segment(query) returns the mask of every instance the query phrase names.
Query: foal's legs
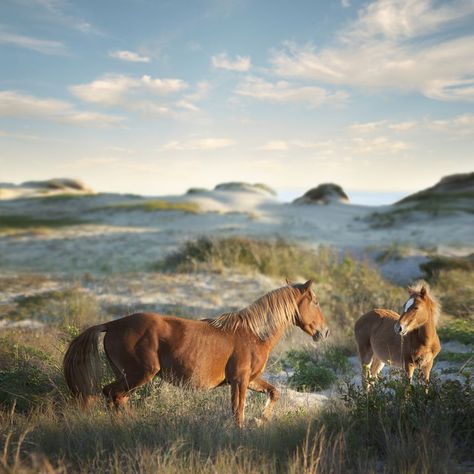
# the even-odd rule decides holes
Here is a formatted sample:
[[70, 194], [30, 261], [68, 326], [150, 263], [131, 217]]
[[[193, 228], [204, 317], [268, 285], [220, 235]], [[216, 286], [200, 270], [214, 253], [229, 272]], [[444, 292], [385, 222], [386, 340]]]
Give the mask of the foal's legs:
[[410, 383], [412, 382], [412, 379], [415, 368], [415, 364], [410, 361], [406, 362], [405, 363], [405, 369], [406, 375]]
[[421, 369], [423, 373], [425, 383], [428, 384], [430, 376], [430, 374], [433, 364], [433, 359], [423, 365]]
[[359, 352], [359, 357], [361, 362], [362, 370], [362, 382], [364, 389], [368, 389], [370, 384], [371, 372], [371, 367], [374, 358], [374, 354], [369, 340], [366, 344], [359, 344], [358, 348]]
[[262, 420], [267, 420], [271, 417], [275, 403], [279, 400], [280, 396], [278, 390], [272, 385], [264, 380], [260, 378], [256, 378], [249, 384], [248, 388], [258, 392], [267, 394], [267, 401], [264, 408], [262, 415]]
[[370, 374], [371, 378], [375, 379], [383, 368], [385, 364], [380, 359], [375, 356], [374, 355], [372, 362], [370, 366]]

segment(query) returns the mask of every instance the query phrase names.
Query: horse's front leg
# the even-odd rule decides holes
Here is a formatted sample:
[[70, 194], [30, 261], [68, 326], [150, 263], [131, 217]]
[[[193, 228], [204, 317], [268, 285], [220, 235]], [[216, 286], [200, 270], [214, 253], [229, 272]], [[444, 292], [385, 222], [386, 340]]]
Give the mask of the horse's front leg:
[[430, 377], [430, 373], [432, 369], [433, 365], [433, 359], [431, 359], [422, 366], [421, 369], [423, 373], [425, 387], [425, 391], [427, 391]]
[[256, 378], [250, 383], [248, 388], [255, 391], [262, 393], [266, 393], [267, 399], [262, 415], [261, 421], [269, 420], [273, 412], [274, 404], [279, 400], [280, 396], [278, 390], [272, 385], [264, 380], [260, 378]]
[[405, 369], [406, 375], [411, 385], [413, 374], [415, 369], [415, 365], [413, 362], [409, 361], [408, 361], [403, 365], [405, 365]]
[[245, 407], [246, 395], [248, 383], [248, 379], [239, 379], [231, 382], [231, 396], [233, 416], [238, 427], [242, 429], [244, 422], [244, 411]]

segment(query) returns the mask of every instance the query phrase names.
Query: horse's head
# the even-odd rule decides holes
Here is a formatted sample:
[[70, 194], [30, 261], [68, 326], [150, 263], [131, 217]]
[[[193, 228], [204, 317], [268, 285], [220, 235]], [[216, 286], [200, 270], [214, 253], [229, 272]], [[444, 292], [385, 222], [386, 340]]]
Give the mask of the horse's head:
[[296, 284], [292, 285], [295, 289], [299, 290], [301, 296], [298, 305], [298, 316], [296, 319], [296, 325], [308, 334], [313, 337], [313, 340], [317, 341], [320, 339], [328, 337], [330, 332], [327, 326], [318, 301], [311, 288], [313, 281], [309, 280], [303, 284]]
[[401, 336], [403, 336], [412, 331], [424, 325], [428, 320], [430, 312], [430, 301], [426, 284], [422, 284], [417, 288], [408, 287], [409, 298], [404, 305], [399, 320], [394, 325], [395, 332]]

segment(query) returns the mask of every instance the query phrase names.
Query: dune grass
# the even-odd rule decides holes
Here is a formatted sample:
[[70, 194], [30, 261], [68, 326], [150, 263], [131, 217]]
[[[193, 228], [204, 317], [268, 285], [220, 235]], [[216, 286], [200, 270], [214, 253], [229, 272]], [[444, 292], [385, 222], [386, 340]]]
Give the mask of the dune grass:
[[74, 284], [59, 290], [47, 291], [17, 298], [11, 304], [6, 306], [0, 313], [1, 316], [14, 321], [19, 321], [27, 319], [33, 319], [48, 324], [62, 327], [72, 325], [80, 328], [99, 322], [105, 318], [105, 314], [102, 310], [95, 296], [83, 288], [78, 284]]
[[396, 225], [401, 226], [405, 221], [416, 218], [422, 219], [423, 214], [433, 218], [449, 217], [461, 212], [469, 214], [474, 213], [472, 202], [474, 197], [474, 193], [469, 192], [463, 193], [454, 193], [438, 195], [434, 194], [420, 198], [410, 197], [403, 200], [384, 211], [380, 212], [376, 211], [368, 215], [365, 219], [372, 229], [389, 228]]
[[25, 215], [0, 215], [0, 232], [5, 232], [13, 230], [26, 230], [51, 229], [84, 224], [88, 222], [79, 219], [67, 217], [55, 218], [36, 217]]
[[201, 391], [155, 382], [133, 395], [129, 414], [109, 414], [100, 400], [84, 413], [68, 398], [61, 375], [61, 357], [70, 334], [58, 329], [33, 336], [33, 331], [9, 331], [0, 343], [0, 468], [7, 472], [85, 472], [123, 473], [142, 472], [197, 473], [214, 472], [289, 473], [450, 472], [471, 462], [474, 427], [474, 399], [469, 378], [463, 383], [433, 381], [426, 393], [422, 385], [408, 386], [396, 377], [384, 378], [369, 395], [352, 386], [343, 387], [340, 397], [321, 410], [303, 408], [296, 410], [282, 400], [272, 421], [260, 427], [251, 421], [263, 408], [265, 397], [259, 394], [250, 394], [247, 407], [248, 423], [242, 431], [236, 430], [231, 419], [229, 389], [225, 387], [211, 391]]
[[197, 214], [201, 212], [199, 205], [193, 202], [175, 202], [163, 200], [146, 200], [146, 201], [127, 203], [119, 203], [101, 207], [95, 209], [98, 210], [125, 211], [161, 212], [166, 211], [177, 211], [192, 214]]
[[180, 272], [199, 271], [207, 271], [222, 272], [228, 269], [255, 272], [281, 278], [282, 285], [286, 277], [293, 279], [313, 279], [315, 283], [315, 290], [324, 312], [329, 315], [334, 326], [338, 328], [340, 334], [348, 335], [352, 338], [353, 322], [362, 314], [375, 307], [399, 308], [406, 294], [404, 290], [384, 280], [375, 268], [365, 262], [357, 261], [348, 254], [342, 255], [334, 249], [321, 247], [317, 252], [282, 240], [268, 241], [239, 237], [217, 238], [203, 237], [184, 243], [182, 247], [153, 266], [155, 270]]

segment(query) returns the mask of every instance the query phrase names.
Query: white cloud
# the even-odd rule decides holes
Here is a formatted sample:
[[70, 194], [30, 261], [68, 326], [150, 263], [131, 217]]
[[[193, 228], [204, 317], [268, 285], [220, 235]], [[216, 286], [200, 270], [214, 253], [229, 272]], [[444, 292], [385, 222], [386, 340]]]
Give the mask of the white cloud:
[[15, 0], [15, 3], [24, 6], [27, 11], [27, 13], [32, 14], [36, 21], [40, 20], [49, 23], [54, 23], [77, 30], [85, 34], [103, 34], [90, 23], [81, 18], [77, 17], [76, 12], [70, 12], [74, 7], [74, 3], [66, 0]]
[[371, 3], [359, 11], [359, 16], [344, 35], [345, 39], [352, 40], [363, 38], [372, 38], [378, 36], [393, 39], [403, 37], [415, 37], [438, 31], [443, 28], [448, 27], [451, 23], [461, 20], [474, 13], [474, 2], [470, 0], [453, 0], [443, 5], [435, 6], [432, 0], [378, 0]]
[[289, 145], [286, 141], [282, 140], [274, 140], [266, 143], [258, 148], [258, 150], [273, 151], [285, 151], [289, 149]]
[[[69, 87], [72, 93], [84, 101], [110, 107], [121, 107], [125, 109], [142, 113], [147, 115], [170, 116], [176, 115], [174, 106], [189, 110], [193, 109], [191, 100], [180, 99], [177, 104], [165, 103], [164, 98], [178, 93], [188, 88], [188, 84], [180, 79], [171, 78], [159, 79], [146, 75], [139, 77], [134, 77], [123, 75], [107, 75], [90, 83], [77, 85]], [[156, 97], [160, 95], [161, 99], [158, 102]]]
[[49, 98], [45, 99], [19, 93], [15, 91], [10, 91], [0, 91], [0, 116], [15, 117], [28, 117], [37, 118], [43, 120], [49, 120], [62, 123], [79, 124], [89, 125], [101, 127], [105, 127], [119, 124], [123, 121], [123, 117], [116, 116], [77, 110], [73, 105], [67, 102]]
[[229, 59], [226, 53], [222, 53], [216, 56], [212, 56], [211, 60], [214, 68], [241, 72], [245, 72], [250, 70], [251, 66], [251, 59], [247, 56], [243, 57], [238, 54], [234, 60]]
[[299, 102], [303, 102], [310, 106], [315, 107], [328, 102], [339, 102], [347, 99], [348, 94], [343, 91], [336, 91], [332, 93], [318, 86], [301, 86], [290, 83], [286, 81], [269, 82], [257, 77], [250, 76], [238, 84], [235, 93], [241, 96], [250, 97], [259, 100], [278, 103]]
[[430, 132], [434, 131], [459, 135], [474, 135], [474, 114], [464, 114], [449, 118], [441, 119], [437, 119], [426, 117], [420, 120], [410, 120], [399, 122], [395, 122], [387, 120], [382, 120], [374, 122], [358, 123], [353, 124], [348, 127], [350, 132], [360, 135], [365, 135], [375, 133], [384, 133], [393, 132], [397, 133]]
[[231, 139], [225, 138], [203, 138], [201, 139], [196, 139], [184, 141], [173, 141], [169, 142], [163, 146], [163, 150], [186, 151], [213, 150], [227, 148], [231, 147], [235, 145], [235, 141]]
[[275, 71], [279, 76], [303, 78], [333, 84], [341, 84], [369, 88], [389, 88], [407, 91], [417, 91], [428, 97], [439, 100], [474, 101], [474, 36], [460, 33], [462, 28], [443, 36], [436, 37], [431, 34], [463, 22], [474, 13], [474, 2], [470, 0], [457, 0], [436, 8], [430, 0], [379, 0], [360, 10], [358, 18], [338, 34], [335, 46], [317, 50], [314, 46], [286, 43], [284, 48], [273, 53], [271, 60]]
[[67, 50], [66, 46], [62, 42], [42, 39], [35, 38], [30, 36], [21, 35], [9, 32], [0, 27], [0, 44], [8, 44], [38, 52], [43, 54], [52, 55], [65, 55]]
[[130, 51], [124, 50], [121, 50], [117, 51], [113, 51], [109, 53], [110, 57], [124, 61], [131, 62], [148, 63], [152, 60], [150, 58], [146, 56], [142, 56], [137, 53]]
[[123, 105], [129, 102], [131, 94], [139, 95], [149, 93], [165, 96], [178, 92], [188, 87], [186, 83], [179, 79], [154, 79], [147, 75], [138, 78], [122, 75], [107, 75], [102, 78], [86, 84], [72, 86], [70, 89], [76, 96], [85, 101], [104, 105], [108, 106]]

